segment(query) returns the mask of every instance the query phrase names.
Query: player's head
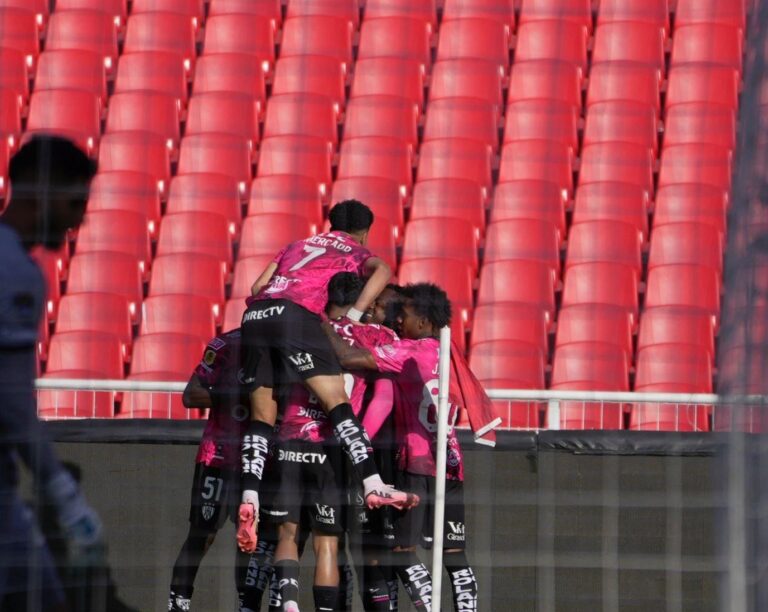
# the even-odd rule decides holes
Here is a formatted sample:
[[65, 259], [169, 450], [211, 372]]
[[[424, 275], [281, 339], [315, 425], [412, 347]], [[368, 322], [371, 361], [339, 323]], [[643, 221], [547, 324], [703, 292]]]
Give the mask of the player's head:
[[428, 337], [437, 337], [441, 328], [451, 323], [451, 303], [446, 294], [441, 288], [434, 284], [428, 283], [408, 284], [403, 290], [405, 298], [399, 320], [399, 333], [403, 338], [416, 339]]
[[331, 231], [342, 231], [351, 235], [362, 244], [366, 242], [368, 233], [374, 221], [374, 216], [370, 208], [358, 200], [350, 199], [339, 202], [333, 206], [329, 214], [330, 227]]
[[351, 272], [339, 272], [332, 277], [328, 286], [328, 299], [326, 310], [327, 315], [331, 318], [337, 318], [345, 315], [349, 309], [358, 299], [364, 285], [363, 281], [358, 275]]
[[388, 284], [377, 297], [371, 305], [367, 312], [370, 322], [383, 325], [390, 328], [394, 329], [404, 299], [401, 286], [394, 284]]
[[3, 219], [18, 230], [26, 245], [40, 244], [50, 249], [58, 249], [63, 243], [68, 229], [78, 227], [82, 222], [88, 197], [90, 182], [96, 172], [96, 164], [79, 148], [68, 139], [50, 135], [36, 135], [23, 145], [9, 163], [9, 177], [11, 192], [10, 201]]

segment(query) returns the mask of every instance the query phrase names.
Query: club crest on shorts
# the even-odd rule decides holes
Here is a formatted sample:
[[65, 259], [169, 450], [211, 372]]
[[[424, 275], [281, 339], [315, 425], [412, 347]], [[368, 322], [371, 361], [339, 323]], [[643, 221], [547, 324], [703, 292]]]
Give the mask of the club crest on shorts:
[[202, 506], [201, 511], [203, 518], [207, 521], [211, 520], [215, 512], [215, 506], [212, 504], [207, 504], [207, 503]]

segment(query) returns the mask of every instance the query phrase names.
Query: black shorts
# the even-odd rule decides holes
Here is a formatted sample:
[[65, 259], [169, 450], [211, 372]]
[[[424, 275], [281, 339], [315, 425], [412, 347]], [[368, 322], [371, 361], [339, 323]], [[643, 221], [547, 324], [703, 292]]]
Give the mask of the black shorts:
[[[432, 547], [435, 488], [435, 478], [430, 476], [417, 475], [406, 472], [399, 472], [396, 478], [397, 487], [402, 490], [418, 494], [422, 502], [416, 507], [406, 512], [394, 511], [394, 546], [408, 547], [419, 544], [428, 549]], [[466, 549], [465, 515], [463, 488], [463, 481], [446, 480], [446, 495], [444, 529], [444, 549]]]
[[303, 517], [310, 530], [326, 534], [339, 534], [343, 532], [342, 517], [342, 492], [339, 488], [333, 468], [323, 445], [301, 440], [289, 440], [276, 443], [273, 469], [266, 475], [262, 490], [262, 518], [278, 524], [286, 522], [301, 524]]
[[319, 316], [290, 301], [281, 299], [253, 301], [243, 316], [241, 328], [243, 377], [246, 386], [252, 389], [259, 387], [273, 388], [277, 385], [295, 383], [320, 375], [339, 375], [342, 370], [331, 344], [321, 327], [321, 320]]
[[205, 531], [214, 532], [220, 529], [228, 516], [236, 523], [237, 510], [240, 503], [240, 493], [239, 472], [208, 466], [202, 463], [196, 463], [193, 481], [189, 519], [192, 526]]

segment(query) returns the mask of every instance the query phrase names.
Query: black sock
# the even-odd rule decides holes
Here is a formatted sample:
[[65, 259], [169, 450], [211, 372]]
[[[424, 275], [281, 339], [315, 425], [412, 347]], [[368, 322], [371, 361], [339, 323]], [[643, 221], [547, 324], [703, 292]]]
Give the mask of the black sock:
[[242, 488], [248, 490], [259, 491], [259, 489], [268, 452], [268, 446], [274, 427], [262, 421], [250, 421], [244, 435], [241, 449], [242, 465]]
[[346, 612], [351, 610], [352, 606], [354, 587], [354, 577], [352, 569], [347, 560], [345, 550], [340, 548], [337, 557], [338, 561], [339, 577], [338, 597], [335, 609], [341, 612]]
[[282, 601], [277, 578], [277, 572], [273, 570], [269, 584], [269, 597], [268, 608], [269, 612], [282, 612]]
[[454, 610], [461, 610], [478, 611], [478, 592], [477, 583], [472, 569], [469, 565], [465, 553], [463, 552], [447, 553], [444, 556], [444, 564], [450, 579], [454, 603]]
[[374, 460], [370, 441], [367, 434], [354, 413], [351, 404], [343, 403], [338, 405], [328, 414], [336, 439], [341, 443], [353, 466], [361, 480], [378, 474], [378, 470]]
[[240, 612], [255, 611], [260, 610], [263, 594], [269, 584], [273, 571], [273, 560], [276, 544], [267, 540], [259, 540], [256, 551], [250, 555], [243, 553], [237, 548], [236, 552], [238, 573], [237, 578], [237, 586]]
[[208, 533], [202, 533], [191, 529], [178, 555], [173, 568], [170, 590], [169, 601], [173, 602], [176, 598], [191, 599], [193, 591], [194, 582], [201, 562], [205, 554], [208, 537]]
[[275, 563], [275, 574], [281, 599], [283, 605], [289, 601], [298, 602], [299, 592], [299, 561], [287, 560], [281, 560]]
[[313, 586], [313, 594], [316, 612], [332, 612], [336, 609], [336, 605], [338, 597], [338, 587], [324, 586]]
[[390, 609], [390, 599], [388, 586], [380, 565], [366, 565], [363, 569], [363, 584], [361, 587], [361, 597], [363, 601], [363, 606], [366, 612], [388, 612]]
[[395, 571], [403, 584], [415, 608], [419, 610], [431, 611], [432, 591], [432, 578], [430, 573], [424, 564], [419, 561], [415, 553], [411, 552], [401, 552], [393, 554], [396, 563]]
[[189, 610], [189, 600], [191, 599], [193, 588], [191, 587], [172, 587], [170, 591], [169, 597], [168, 610], [170, 611]]

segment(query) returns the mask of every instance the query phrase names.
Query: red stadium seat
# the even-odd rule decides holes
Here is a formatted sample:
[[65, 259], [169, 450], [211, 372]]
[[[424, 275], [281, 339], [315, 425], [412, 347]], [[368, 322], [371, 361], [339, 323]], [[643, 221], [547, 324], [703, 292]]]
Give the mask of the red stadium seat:
[[169, 52], [154, 52], [126, 53], [121, 56], [117, 72], [117, 77], [115, 83], [115, 93], [138, 91], [151, 91], [171, 95], [176, 99], [180, 110], [186, 108], [188, 96], [185, 71], [176, 54]]
[[227, 301], [224, 311], [222, 330], [226, 332], [240, 327], [241, 323], [242, 317], [246, 309], [245, 303], [243, 299], [231, 299]]
[[638, 23], [620, 22], [601, 25], [596, 31], [593, 53], [593, 64], [618, 61], [627, 62], [634, 62], [651, 66], [658, 71], [659, 79], [663, 76], [665, 67], [664, 48], [664, 31], [662, 27], [648, 23]]
[[286, 19], [283, 25], [280, 53], [281, 58], [294, 56], [313, 55], [333, 57], [350, 67], [353, 59], [352, 48], [353, 25], [349, 21], [339, 18], [327, 16], [312, 15]]
[[297, 136], [282, 136], [278, 137], [265, 138], [261, 144], [259, 154], [258, 177], [293, 174], [298, 172], [314, 180], [323, 194], [332, 182], [331, 171], [331, 148], [328, 143], [318, 138]]
[[185, 136], [209, 134], [217, 134], [230, 136], [247, 141], [250, 150], [254, 151], [259, 140], [259, 118], [261, 113], [260, 102], [244, 94], [237, 94], [230, 92], [215, 92], [217, 93], [195, 94], [190, 100], [186, 126]]
[[181, 253], [156, 257], [153, 263], [153, 271], [149, 289], [149, 296], [175, 294], [195, 295], [198, 300], [205, 300], [210, 304], [217, 318], [225, 301], [224, 294], [224, 276], [222, 272], [221, 262], [216, 257], [198, 254]]
[[275, 95], [270, 98], [266, 113], [266, 119], [264, 127], [264, 137], [281, 136], [310, 136], [325, 140], [334, 147], [338, 141], [338, 110], [331, 99], [325, 96], [302, 93]]
[[653, 173], [652, 154], [648, 147], [630, 143], [617, 143], [599, 143], [584, 146], [582, 150], [579, 183], [580, 187], [589, 183], [610, 182], [618, 181], [636, 185], [644, 189], [649, 194], [653, 194]]
[[95, 154], [101, 130], [99, 98], [94, 94], [85, 91], [67, 90], [48, 90], [46, 91], [36, 91], [31, 95], [29, 114], [27, 120], [26, 135], [31, 135], [36, 132], [43, 133], [53, 133], [71, 138], [90, 154]]
[[405, 142], [393, 138], [379, 137], [366, 137], [345, 140], [342, 144], [340, 150], [340, 158], [337, 176], [342, 179], [347, 178], [369, 176], [389, 179], [397, 182], [403, 191], [410, 191], [412, 183], [412, 174], [413, 152], [411, 147]]
[[367, 177], [339, 179], [334, 183], [330, 201], [334, 203], [349, 199], [357, 199], [365, 203], [372, 211], [377, 221], [383, 219], [389, 222], [393, 227], [397, 237], [402, 238], [404, 223], [404, 207], [405, 195], [397, 182], [385, 178]]
[[646, 309], [641, 317], [638, 338], [638, 350], [654, 345], [673, 344], [683, 344], [697, 347], [714, 359], [715, 353], [714, 325], [711, 316], [704, 312], [678, 307], [656, 307]]
[[175, 378], [166, 378], [165, 380], [177, 380], [186, 382], [196, 366], [205, 348], [205, 340], [200, 337], [183, 333], [152, 333], [136, 337], [131, 368], [131, 375], [161, 372]]
[[[188, 16], [170, 13], [144, 13], [132, 15], [128, 22], [124, 44], [124, 53], [147, 52], [167, 52], [176, 54], [179, 61], [183, 66], [188, 79], [194, 74], [194, 64], [196, 57], [195, 41], [196, 37], [193, 23]], [[206, 30], [210, 34], [210, 22]]]
[[502, 152], [499, 173], [499, 183], [525, 180], [548, 181], [555, 183], [564, 194], [570, 194], [573, 186], [573, 156], [571, 148], [566, 144], [553, 141], [539, 140], [535, 141], [522, 141], [510, 143], [504, 146]]
[[256, 178], [252, 184], [248, 209], [248, 216], [266, 213], [282, 213], [295, 214], [305, 218], [314, 224], [320, 224], [322, 220], [322, 211], [323, 203], [317, 182], [311, 178], [300, 175], [276, 175]]
[[39, 28], [34, 13], [29, 11], [10, 8], [0, 8], [0, 38], [3, 42], [3, 47], [15, 50], [23, 54], [28, 70], [33, 68], [40, 52], [39, 35]]
[[725, 3], [714, 0], [678, 0], [675, 12], [675, 23], [677, 27], [695, 24], [717, 24], [728, 25], [743, 29], [746, 25], [745, 2], [729, 2]]
[[484, 263], [508, 260], [522, 260], [542, 262], [550, 267], [554, 278], [559, 277], [560, 263], [560, 248], [561, 238], [557, 226], [551, 222], [533, 219], [510, 219], [503, 221], [495, 221], [488, 225], [484, 254]]
[[[432, 217], [437, 217], [461, 220], [482, 233], [485, 231], [486, 190], [479, 184], [471, 180], [446, 178], [446, 179], [420, 181], [415, 184], [410, 211], [411, 220]], [[367, 198], [362, 200], [368, 202]]]
[[491, 173], [492, 163], [492, 152], [490, 147], [478, 141], [460, 139], [456, 138], [435, 140], [423, 143], [419, 152], [418, 181], [434, 179], [456, 178], [474, 181], [489, 190], [492, 183]]
[[90, 193], [87, 208], [88, 213], [104, 210], [123, 210], [137, 212], [147, 218], [150, 237], [154, 238], [159, 227], [161, 212], [160, 200], [156, 182], [151, 175], [135, 172], [134, 171], [99, 172], [94, 178], [90, 186]]
[[44, 278], [46, 286], [46, 293], [45, 314], [50, 321], [55, 320], [61, 293], [61, 284], [63, 269], [63, 264], [60, 258], [55, 253], [39, 247], [31, 251], [31, 255], [40, 268]]
[[238, 182], [241, 197], [245, 198], [248, 186], [252, 177], [251, 166], [251, 153], [248, 141], [240, 137], [224, 134], [198, 134], [186, 136], [182, 139], [178, 168], [178, 174], [206, 173], [217, 173], [230, 177]]
[[561, 346], [573, 343], [590, 342], [596, 342], [615, 345], [624, 351], [627, 363], [631, 363], [632, 353], [632, 319], [623, 308], [606, 305], [573, 305], [562, 309], [558, 315], [557, 332], [555, 345], [556, 349]]
[[267, 255], [274, 256], [288, 244], [298, 240], [302, 240], [316, 233], [317, 229], [306, 219], [293, 214], [267, 213], [246, 217], [243, 224], [239, 254], [240, 259], [251, 257]]
[[387, 17], [389, 18], [366, 19], [363, 23], [361, 28], [358, 58], [362, 59], [384, 57], [392, 57], [404, 59], [415, 60], [427, 67], [431, 64], [431, 26], [423, 21], [406, 17]]
[[348, 139], [372, 136], [382, 136], [400, 139], [415, 148], [418, 144], [419, 109], [417, 104], [395, 95], [373, 95], [352, 98], [347, 106], [344, 125], [344, 138]]
[[649, 270], [660, 265], [689, 264], [711, 267], [719, 272], [722, 270], [723, 252], [722, 234], [716, 229], [708, 225], [697, 223], [676, 223], [656, 226], [652, 234], [649, 258], [648, 262]]
[[56, 328], [56, 335], [65, 332], [90, 332], [106, 333], [116, 336], [121, 344], [121, 353], [123, 357], [129, 355], [132, 341], [131, 315], [128, 302], [125, 296], [106, 293], [77, 293], [65, 295], [60, 301], [57, 315]]
[[632, 316], [633, 327], [637, 326], [638, 302], [638, 278], [635, 270], [628, 266], [617, 263], [601, 263], [587, 263], [568, 267], [565, 276], [564, 288], [562, 302], [563, 307], [582, 304], [591, 305], [595, 304], [610, 305], [622, 308]]
[[189, 174], [187, 175], [178, 175], [172, 179], [166, 213], [171, 214], [175, 213], [198, 212], [214, 213], [226, 219], [230, 236], [234, 239], [241, 222], [241, 211], [240, 196], [237, 182], [229, 177], [218, 174]]
[[173, 13], [185, 16], [192, 20], [193, 25], [196, 30], [202, 27], [205, 15], [203, 0], [132, 0], [131, 16], [146, 13]]
[[157, 256], [180, 254], [189, 254], [210, 256], [221, 262], [223, 274], [232, 267], [232, 246], [230, 229], [227, 220], [223, 215], [212, 212], [193, 211], [195, 212], [181, 212], [165, 215], [161, 224], [157, 248]]
[[662, 152], [658, 184], [659, 188], [669, 185], [687, 183], [712, 185], [725, 191], [729, 191], [731, 179], [731, 152], [721, 147], [703, 144], [693, 145], [666, 146]]
[[125, 26], [127, 15], [127, 0], [56, 0], [56, 11], [61, 12], [75, 10], [80, 10], [97, 11], [105, 13], [112, 17], [117, 27], [122, 30]]
[[85, 331], [71, 331], [56, 333], [51, 338], [46, 369], [48, 374], [65, 371], [76, 371], [87, 372], [90, 378], [110, 378], [119, 379], [123, 378], [124, 356], [122, 343], [118, 335], [92, 329]]
[[367, 238], [366, 247], [376, 256], [384, 260], [390, 267], [394, 271], [397, 267], [397, 243], [399, 236], [396, 228], [390, 221], [385, 218], [379, 218], [372, 227]]
[[601, 0], [597, 22], [598, 28], [607, 24], [620, 22], [639, 23], [647, 23], [663, 29], [669, 32], [669, 11], [668, 0]]
[[592, 9], [590, 0], [522, 0], [520, 15], [520, 25], [540, 21], [550, 22], [551, 21], [572, 23], [586, 28], [591, 31], [592, 27]]
[[271, 18], [275, 32], [282, 23], [282, 13], [280, 0], [266, 0], [258, 2], [254, 2], [251, 0], [213, 0], [209, 2], [209, 16], [236, 14], [247, 14]]
[[555, 304], [554, 285], [551, 268], [544, 263], [529, 261], [500, 261], [484, 265], [481, 271], [477, 302], [478, 306], [503, 302], [517, 302], [535, 305], [545, 312], [549, 322], [554, 320]]
[[545, 356], [548, 350], [547, 329], [548, 325], [544, 311], [538, 307], [526, 304], [508, 303], [498, 303], [500, 304], [481, 305], [476, 308], [474, 313], [471, 340], [471, 346], [490, 341], [513, 341], [529, 343], [537, 347]]
[[0, 89], [9, 90], [15, 92], [18, 96], [20, 105], [26, 104], [29, 96], [29, 73], [24, 55], [21, 51], [11, 48], [0, 48]]
[[645, 189], [637, 185], [619, 182], [600, 182], [582, 185], [576, 192], [573, 220], [573, 225], [597, 221], [612, 221], [630, 225], [639, 232], [642, 240], [647, 242], [648, 234], [648, 221], [649, 197]]
[[611, 142], [619, 142], [636, 144], [656, 152], [658, 148], [658, 127], [656, 109], [645, 104], [619, 101], [609, 101], [589, 105], [583, 139], [584, 146], [595, 144]]
[[449, 21], [441, 25], [437, 56], [438, 60], [479, 59], [492, 62], [506, 72], [509, 67], [509, 28], [504, 24], [493, 20], [471, 18]]
[[180, 136], [180, 124], [179, 109], [177, 100], [169, 94], [150, 92], [126, 92], [113, 95], [110, 100], [110, 106], [106, 124], [106, 133], [125, 132], [148, 132], [163, 137], [170, 151], [178, 151]]
[[445, 0], [443, 8], [442, 22], [470, 18], [477, 18], [495, 20], [505, 24], [511, 32], [515, 26], [515, 0]]
[[499, 142], [499, 130], [497, 118], [497, 109], [490, 103], [474, 98], [457, 99], [437, 99], [430, 103], [427, 113], [423, 137], [424, 142], [446, 138], [456, 138], [470, 140], [475, 140], [490, 147], [494, 152], [498, 152]]
[[621, 264], [634, 270], [639, 280], [642, 273], [642, 236], [635, 226], [617, 221], [607, 220], [605, 221], [592, 221], [572, 225], [568, 238], [568, 247], [566, 259], [566, 269], [579, 264], [599, 263], [603, 262]]
[[[544, 389], [545, 356], [539, 348], [528, 343], [511, 341], [497, 341], [480, 343], [472, 348], [469, 364], [473, 372], [486, 388], [537, 389]], [[494, 406], [497, 415], [502, 418], [502, 427], [539, 428], [538, 405], [532, 402], [515, 402], [495, 401]]]
[[[628, 364], [623, 349], [615, 345], [596, 342], [582, 342], [563, 345], [557, 348], [554, 356], [551, 388], [555, 390], [581, 390], [628, 391]], [[559, 402], [559, 427], [563, 429], [621, 429], [623, 424], [621, 404], [607, 402], [603, 403], [576, 401]], [[554, 419], [550, 406], [548, 417], [551, 426]]]
[[686, 64], [705, 63], [728, 67], [741, 72], [743, 51], [743, 35], [741, 30], [732, 26], [715, 24], [699, 24], [676, 27], [671, 58], [671, 67], [678, 67]]
[[199, 57], [197, 62], [194, 83], [194, 95], [208, 93], [219, 93], [244, 94], [261, 104], [262, 108], [266, 105], [265, 73], [262, 67], [253, 62], [251, 56], [245, 54], [227, 53], [211, 53]]
[[567, 103], [553, 100], [522, 100], [508, 104], [505, 121], [504, 144], [527, 140], [549, 140], [566, 144], [574, 150], [578, 149], [578, 114], [576, 108]]
[[594, 65], [590, 73], [587, 101], [588, 106], [605, 102], [632, 102], [652, 107], [658, 117], [660, 113], [660, 91], [658, 73], [656, 68], [646, 64], [620, 61], [616, 62], [611, 61]]
[[16, 91], [0, 89], [0, 138], [5, 138], [7, 142], [2, 148], [10, 147], [13, 151], [18, 144], [20, 135], [22, 131], [21, 122], [21, 105], [19, 96]]
[[47, 353], [50, 336], [49, 327], [50, 323], [48, 317], [47, 309], [44, 309], [41, 316], [38, 330], [37, 347], [37, 367], [39, 372], [42, 363], [44, 363], [47, 359]]
[[138, 264], [144, 279], [148, 278], [149, 267], [152, 256], [147, 217], [137, 212], [121, 210], [103, 210], [86, 213], [85, 221], [78, 232], [76, 251], [79, 254], [97, 252], [108, 252], [125, 254], [133, 258]]
[[261, 274], [272, 261], [279, 251], [252, 257], [240, 258], [235, 264], [232, 284], [231, 299], [237, 299], [241, 307], [241, 314], [244, 309], [244, 298], [251, 296], [251, 287]]
[[[467, 263], [471, 266], [473, 277], [478, 271], [478, 250], [479, 234], [478, 230], [462, 220], [453, 218], [425, 218], [413, 220], [408, 224], [404, 241], [402, 262], [419, 259], [442, 258], [449, 257]], [[446, 242], [446, 237], [451, 237]]]
[[409, 17], [429, 23], [435, 28], [437, 25], [437, 9], [435, 0], [367, 0], [365, 7], [365, 20], [386, 17]]
[[397, 95], [422, 107], [424, 102], [425, 72], [423, 65], [416, 61], [394, 58], [369, 58], [358, 60], [355, 66], [355, 74], [351, 89], [350, 99], [372, 95]]
[[355, 25], [359, 24], [360, 18], [360, 6], [358, 0], [291, 0], [288, 4], [286, 18], [310, 15], [317, 15], [338, 17], [346, 19]]
[[[189, 419], [198, 417], [200, 411], [187, 409], [183, 406], [181, 394], [154, 392], [124, 392], [117, 418], [138, 418]], [[165, 372], [161, 371], [138, 374], [130, 374], [125, 380], [141, 382], [151, 381], [168, 382], [186, 382], [192, 370], [185, 374], [181, 372]]]
[[35, 91], [50, 90], [73, 89], [86, 91], [99, 96], [100, 108], [105, 108], [107, 101], [107, 88], [106, 73], [102, 56], [91, 51], [77, 50], [70, 50], [47, 51], [41, 54], [39, 58], [35, 81]]
[[453, 98], [474, 97], [494, 104], [501, 115], [503, 101], [502, 88], [503, 74], [499, 67], [490, 62], [483, 60], [443, 60], [435, 63], [433, 67], [430, 82], [430, 100]]
[[734, 110], [738, 109], [738, 101], [740, 81], [739, 72], [732, 67], [693, 63], [674, 66], [669, 70], [668, 85], [666, 96], [666, 107], [669, 111], [676, 105], [697, 102], [723, 105]]
[[398, 280], [400, 284], [427, 282], [435, 283], [446, 291], [452, 303], [454, 320], [463, 319], [466, 323], [471, 319], [473, 304], [472, 291], [473, 275], [471, 267], [468, 263], [451, 258], [449, 252], [443, 258], [421, 259], [405, 261], [400, 265], [398, 272]]
[[[638, 351], [635, 390], [645, 392], [665, 392], [710, 393], [712, 389], [712, 375], [710, 357], [698, 347], [671, 344], [650, 346]], [[710, 430], [706, 406], [697, 406], [673, 404], [636, 404], [632, 409], [630, 420], [630, 429], [645, 430], [706, 431]]]
[[667, 109], [665, 121], [664, 147], [681, 144], [713, 144], [731, 150], [735, 148], [736, 142], [736, 118], [733, 110], [725, 107], [716, 106], [710, 103], [679, 104]]
[[657, 266], [650, 270], [648, 276], [645, 303], [646, 310], [658, 306], [678, 306], [707, 312], [717, 324], [720, 308], [720, 281], [716, 269], [695, 265], [668, 265], [666, 266]]
[[562, 102], [580, 110], [582, 104], [581, 93], [581, 72], [577, 66], [570, 62], [551, 60], [521, 61], [513, 63], [510, 77], [509, 92], [509, 103], [525, 100], [536, 101], [546, 100]]
[[0, 139], [0, 205], [4, 205], [4, 199], [6, 190], [6, 186], [8, 182], [9, 148], [7, 139], [4, 140]]
[[45, 25], [50, 14], [50, 3], [46, 0], [0, 0], [0, 10], [9, 9], [20, 9], [26, 11], [33, 12], [38, 26], [42, 29]]
[[165, 333], [183, 333], [201, 337], [212, 337], [216, 335], [215, 315], [210, 305], [204, 301], [198, 300], [196, 296], [190, 295], [173, 294], [147, 297], [142, 306], [142, 314], [140, 334]]
[[272, 95], [283, 94], [315, 94], [329, 97], [339, 110], [344, 109], [346, 95], [345, 90], [346, 72], [344, 63], [334, 58], [325, 56], [295, 56], [280, 59], [277, 63], [272, 90]]
[[114, 16], [103, 12], [88, 10], [65, 11], [57, 10], [51, 17], [49, 22], [46, 40], [46, 50], [74, 50], [91, 51], [102, 57], [108, 75], [114, 74], [118, 56], [117, 28]]
[[557, 60], [570, 63], [578, 67], [582, 72], [586, 74], [587, 62], [587, 42], [588, 34], [587, 29], [583, 26], [565, 21], [543, 21], [524, 24], [518, 27], [515, 51], [515, 62], [538, 60]]
[[709, 225], [724, 235], [726, 227], [726, 216], [728, 208], [728, 196], [726, 191], [709, 185], [699, 184], [677, 184], [660, 188], [656, 195], [655, 204], [654, 227], [672, 223], [701, 223]]
[[162, 137], [148, 133], [127, 132], [104, 135], [100, 143], [99, 156], [99, 171], [129, 171], [145, 173], [151, 175], [155, 181], [161, 194], [165, 193], [170, 177], [170, 153], [165, 142]]
[[491, 209], [491, 221], [496, 222], [512, 219], [535, 219], [552, 223], [557, 227], [561, 237], [565, 237], [565, 209], [567, 202], [567, 196], [557, 184], [544, 180], [521, 180], [511, 182], [499, 183], [494, 190], [493, 205]]

